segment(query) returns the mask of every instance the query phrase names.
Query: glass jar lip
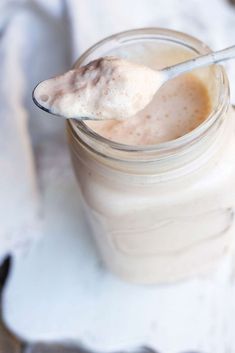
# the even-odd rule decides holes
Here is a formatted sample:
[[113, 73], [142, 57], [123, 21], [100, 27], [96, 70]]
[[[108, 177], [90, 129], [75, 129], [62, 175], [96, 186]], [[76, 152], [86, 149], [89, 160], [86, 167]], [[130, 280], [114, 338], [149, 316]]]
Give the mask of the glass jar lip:
[[[226, 73], [223, 67], [218, 65], [219, 82], [220, 86], [218, 103], [205, 121], [193, 130], [186, 134], [176, 139], [156, 144], [146, 145], [128, 145], [110, 140], [98, 134], [82, 121], [78, 121], [74, 119], [68, 119], [68, 123], [74, 132], [78, 130], [87, 136], [87, 137], [103, 146], [115, 150], [124, 152], [137, 153], [142, 152], [149, 153], [156, 152], [158, 153], [171, 151], [184, 146], [200, 137], [203, 134], [214, 124], [222, 113], [224, 111], [228, 108], [229, 100], [229, 86]], [[90, 55], [103, 46], [113, 41], [121, 45], [132, 41], [135, 39], [155, 39], [168, 40], [177, 44], [181, 44], [199, 54], [205, 54], [212, 51], [206, 44], [195, 37], [182, 32], [169, 29], [154, 27], [147, 27], [145, 28], [138, 28], [120, 32], [107, 37], [101, 40], [92, 46], [83, 53], [75, 63], [79, 65]], [[200, 47], [200, 51], [195, 47]]]

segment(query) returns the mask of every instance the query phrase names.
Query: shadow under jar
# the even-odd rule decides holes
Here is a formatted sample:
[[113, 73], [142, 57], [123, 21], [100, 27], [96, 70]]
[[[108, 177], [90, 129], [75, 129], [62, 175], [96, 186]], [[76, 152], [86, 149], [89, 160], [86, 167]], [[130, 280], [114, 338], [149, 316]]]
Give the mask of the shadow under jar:
[[[197, 127], [183, 136], [174, 140], [153, 145], [132, 146], [114, 142], [99, 135], [84, 122], [69, 120], [67, 127], [69, 143], [74, 168], [83, 198], [84, 206], [103, 260], [110, 270], [125, 280], [138, 283], [157, 283], [174, 281], [203, 273], [214, 268], [224, 254], [228, 253], [232, 246], [232, 234], [234, 230], [233, 216], [235, 203], [235, 139], [234, 114], [229, 101], [229, 88], [225, 70], [220, 66], [215, 65], [197, 70], [194, 72], [206, 86], [211, 99], [212, 106], [210, 115]], [[157, 52], [156, 67], [161, 68], [210, 51], [208, 47], [198, 40], [185, 34], [165, 29], [148, 28], [124, 32], [110, 37], [98, 43], [81, 56], [75, 65], [83, 65], [98, 57], [106, 55], [116, 55], [127, 58], [149, 66], [151, 53]]]

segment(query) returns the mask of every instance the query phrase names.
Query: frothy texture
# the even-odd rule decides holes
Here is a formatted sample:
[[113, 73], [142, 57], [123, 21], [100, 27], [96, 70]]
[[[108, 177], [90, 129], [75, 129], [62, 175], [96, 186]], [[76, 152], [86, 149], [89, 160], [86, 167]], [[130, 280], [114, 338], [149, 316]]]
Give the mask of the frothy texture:
[[76, 67], [62, 75], [56, 77], [45, 81], [39, 84], [34, 91], [34, 96], [40, 105], [55, 114], [69, 118], [84, 117], [101, 120], [112, 119], [126, 119], [134, 115], [145, 107], [152, 99], [157, 89], [162, 85], [165, 80], [164, 74], [153, 70], [145, 66], [139, 65], [120, 58], [112, 57], [105, 57], [92, 61], [88, 65], [81, 67]]
[[184, 74], [166, 83], [158, 90], [150, 104], [132, 118], [127, 120], [119, 121], [88, 122], [89, 127], [106, 138], [120, 143], [132, 145], [146, 145], [155, 144], [176, 139], [190, 132], [203, 122], [208, 116], [211, 110], [211, 103], [207, 88], [201, 80], [196, 75], [190, 74]]

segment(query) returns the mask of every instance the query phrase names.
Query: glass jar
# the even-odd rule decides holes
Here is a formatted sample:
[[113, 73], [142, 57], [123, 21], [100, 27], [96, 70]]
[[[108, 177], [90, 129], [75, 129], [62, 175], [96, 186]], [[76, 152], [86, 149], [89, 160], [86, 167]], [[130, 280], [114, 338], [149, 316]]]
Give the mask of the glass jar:
[[[206, 69], [201, 75], [205, 80], [209, 90], [213, 91], [213, 110], [208, 118], [199, 126], [189, 133], [173, 141], [147, 146], [130, 146], [113, 142], [95, 133], [83, 122], [70, 120], [67, 125], [70, 149], [74, 168], [83, 198], [85, 208], [99, 249], [104, 262], [111, 271], [126, 280], [139, 283], [154, 283], [174, 281], [205, 272], [215, 267], [221, 257], [228, 252], [231, 247], [234, 228], [233, 213], [235, 202], [235, 152], [234, 115], [229, 102], [229, 88], [225, 70], [217, 65]], [[178, 51], [179, 55], [167, 63], [168, 65], [184, 60], [185, 49], [189, 57], [207, 53], [211, 50], [197, 39], [182, 33], [163, 29], [150, 28], [127, 31], [110, 37], [98, 43], [81, 56], [75, 65], [83, 65], [96, 58], [114, 52], [123, 48], [125, 52], [131, 43], [148, 43], [174, 46]]]

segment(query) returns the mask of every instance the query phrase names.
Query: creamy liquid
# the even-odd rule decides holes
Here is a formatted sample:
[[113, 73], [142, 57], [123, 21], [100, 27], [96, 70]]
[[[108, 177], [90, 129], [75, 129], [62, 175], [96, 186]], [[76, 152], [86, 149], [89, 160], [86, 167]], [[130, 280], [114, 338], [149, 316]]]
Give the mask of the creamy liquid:
[[[90, 222], [93, 228], [96, 241], [105, 262], [112, 271], [127, 280], [142, 283], [153, 283], [173, 281], [197, 274], [203, 273], [212, 268], [231, 246], [231, 237], [234, 232], [233, 211], [235, 203], [235, 161], [234, 114], [230, 118], [225, 115], [221, 120], [220, 133], [213, 129], [213, 135], [195, 144], [193, 148], [184, 149], [186, 154], [176, 153], [168, 161], [165, 157], [162, 163], [145, 163], [141, 162], [129, 163], [119, 162], [120, 155], [119, 150], [113, 149], [112, 154], [117, 160], [111, 159], [109, 153], [102, 151], [98, 141], [92, 139], [92, 147], [102, 154], [92, 152], [73, 133], [69, 132], [69, 138], [73, 163]], [[89, 126], [102, 135], [117, 141], [130, 144], [142, 144], [156, 143], [174, 139], [185, 134], [203, 122], [218, 104], [218, 91], [217, 68], [210, 66], [168, 82], [160, 89], [149, 106], [135, 117], [123, 122], [88, 122]], [[179, 46], [152, 42], [147, 44], [127, 45], [107, 54], [124, 57], [125, 59], [157, 69], [191, 58], [193, 53]], [[174, 161], [182, 161], [182, 166], [174, 168]], [[76, 129], [76, 121], [70, 122]], [[172, 163], [172, 169], [168, 173], [168, 169]], [[145, 156], [141, 153], [141, 160]]]
[[89, 127], [99, 134], [106, 138], [120, 143], [132, 145], [144, 145], [155, 144], [176, 139], [190, 132], [203, 122], [208, 116], [211, 110], [211, 103], [207, 88], [201, 80], [196, 75], [190, 74], [186, 74], [178, 77], [173, 80], [167, 82], [158, 90], [150, 104], [144, 109], [138, 113], [133, 118], [120, 121], [114, 120], [110, 121], [94, 122], [88, 122]]

